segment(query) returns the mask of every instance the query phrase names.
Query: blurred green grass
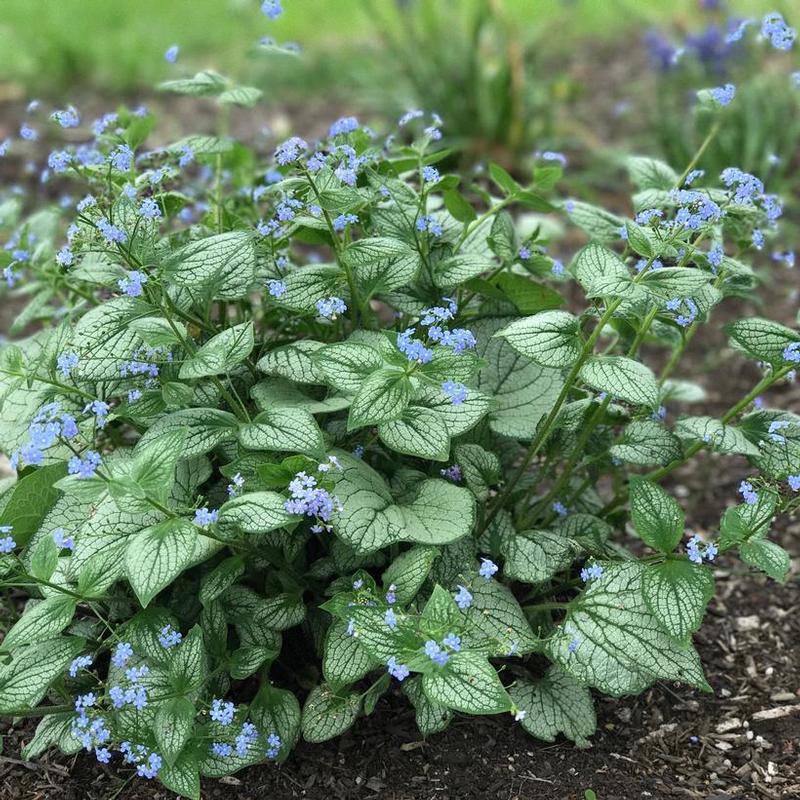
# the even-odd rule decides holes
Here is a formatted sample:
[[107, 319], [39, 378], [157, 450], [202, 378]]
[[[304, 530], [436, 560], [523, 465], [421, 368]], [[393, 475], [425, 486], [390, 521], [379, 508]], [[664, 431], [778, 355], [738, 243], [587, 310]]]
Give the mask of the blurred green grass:
[[[396, 17], [396, 0], [284, 0], [285, 14], [274, 22], [261, 15], [258, 0], [0, 0], [0, 81], [18, 86], [27, 94], [36, 93], [54, 99], [85, 89], [123, 93], [139, 90], [189, 68], [209, 66], [240, 80], [265, 74], [264, 67], [253, 64], [253, 45], [264, 34], [281, 41], [298, 41], [311, 57], [295, 71], [295, 85], [309, 83], [308, 71], [321, 57], [327, 65], [316, 89], [335, 83], [337, 58], [345, 68], [357, 62], [376, 35], [371, 14], [376, 10]], [[552, 45], [567, 54], [574, 43], [587, 36], [599, 41], [622, 36], [634, 29], [666, 21], [686, 27], [696, 26], [709, 17], [700, 11], [698, 0], [498, 0], [519, 27], [520, 35], [548, 30]], [[733, 15], [757, 14], [782, 4], [767, 0], [729, 0], [726, 11]], [[451, 5], [454, 14], [466, 14], [474, 0], [413, 0], [418, 6], [435, 3]], [[182, 47], [179, 66], [165, 64], [162, 53], [175, 42]], [[276, 78], [291, 78], [293, 69], [284, 64], [275, 69]]]

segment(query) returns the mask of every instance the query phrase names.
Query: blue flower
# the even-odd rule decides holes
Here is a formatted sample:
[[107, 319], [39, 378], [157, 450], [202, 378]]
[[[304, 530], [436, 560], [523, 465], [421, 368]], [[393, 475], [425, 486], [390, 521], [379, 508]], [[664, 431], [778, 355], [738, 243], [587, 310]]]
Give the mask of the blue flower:
[[68, 474], [75, 475], [79, 478], [86, 479], [94, 477], [96, 470], [101, 464], [102, 460], [100, 454], [92, 450], [87, 450], [83, 459], [76, 455], [71, 457], [68, 462]]
[[133, 655], [133, 649], [130, 643], [126, 642], [119, 642], [115, 648], [111, 660], [113, 665], [118, 668], [122, 668]]
[[268, 747], [265, 753], [266, 757], [272, 760], [276, 759], [278, 757], [282, 741], [279, 735], [272, 733], [267, 738], [267, 743]]
[[329, 136], [333, 137], [342, 134], [346, 134], [354, 131], [358, 129], [359, 125], [357, 118], [352, 116], [340, 118], [331, 125], [329, 131]]
[[[7, 535], [0, 539], [0, 553], [5, 554], [10, 554], [16, 547], [16, 543], [12, 536]], [[13, 526], [5, 525], [0, 526], [0, 533], [9, 534], [13, 530]]]
[[335, 231], [340, 232], [344, 230], [348, 224], [354, 224], [358, 223], [359, 219], [357, 215], [353, 213], [343, 213], [334, 219], [332, 224]]
[[384, 617], [384, 621], [387, 626], [393, 631], [397, 626], [397, 618], [394, 609], [390, 608], [385, 611]]
[[459, 652], [461, 648], [461, 638], [454, 633], [451, 632], [446, 635], [442, 641], [442, 644], [455, 652]]
[[77, 365], [79, 361], [79, 358], [77, 354], [73, 352], [60, 354], [57, 358], [57, 367], [63, 377], [65, 378], [69, 377], [70, 373]]
[[554, 161], [560, 164], [565, 168], [568, 162], [567, 157], [563, 153], [555, 151], [544, 151], [538, 154], [541, 159], [545, 161]]
[[63, 246], [58, 252], [55, 257], [56, 263], [62, 266], [71, 266], [74, 259], [73, 251], [67, 246]]
[[72, 128], [77, 127], [80, 123], [80, 117], [77, 111], [73, 106], [69, 106], [67, 109], [54, 111], [50, 116], [51, 119], [59, 124], [63, 128]]
[[800, 342], [793, 342], [784, 348], [782, 355], [787, 362], [800, 363]]
[[698, 179], [704, 176], [706, 170], [698, 169], [694, 169], [689, 172], [686, 176], [684, 180], [684, 186], [690, 186]]
[[440, 177], [440, 173], [435, 167], [429, 166], [425, 166], [422, 170], [422, 176], [425, 182], [434, 182], [438, 181]]
[[132, 166], [134, 154], [132, 149], [126, 144], [122, 144], [112, 151], [110, 157], [110, 162], [113, 167], [122, 172], [128, 172]]
[[269, 18], [273, 20], [278, 18], [283, 13], [283, 9], [281, 4], [282, 0], [264, 0], [261, 4], [261, 11]]
[[60, 549], [74, 550], [74, 541], [71, 536], [66, 536], [64, 529], [59, 527], [54, 529], [51, 535], [56, 546]]
[[178, 45], [171, 45], [165, 52], [164, 56], [165, 60], [169, 63], [176, 63], [179, 53], [179, 49], [180, 49]]
[[171, 624], [168, 624], [160, 629], [158, 637], [159, 642], [163, 648], [170, 649], [180, 644], [182, 640], [182, 634], [178, 631], [172, 628]]
[[72, 155], [68, 152], [64, 150], [52, 151], [48, 157], [48, 167], [57, 173], [62, 173], [66, 171], [72, 160]]
[[214, 742], [211, 746], [211, 752], [215, 755], [224, 758], [229, 758], [232, 754], [232, 749], [231, 745], [224, 743]]
[[489, 559], [482, 557], [481, 560], [481, 564], [479, 570], [479, 575], [488, 580], [497, 572], [499, 568], [494, 562]]
[[531, 256], [531, 250], [527, 247], [521, 246], [518, 251], [518, 258], [521, 260], [528, 260]]
[[347, 306], [341, 298], [332, 295], [332, 297], [321, 299], [316, 302], [316, 307], [318, 312], [321, 317], [334, 320], [340, 315], [347, 311]]
[[555, 501], [552, 505], [552, 509], [557, 515], [561, 516], [565, 516], [568, 514], [568, 510], [564, 504], [559, 501]]
[[39, 135], [37, 130], [31, 127], [26, 124], [23, 124], [20, 129], [19, 133], [21, 138], [27, 141], [36, 141]]
[[758, 502], [759, 496], [750, 483], [743, 480], [740, 484], [738, 492], [743, 496], [743, 498], [746, 504], [753, 505]]
[[161, 210], [156, 200], [150, 197], [144, 199], [138, 209], [140, 214], [147, 219], [156, 219], [161, 217]]
[[441, 384], [442, 391], [451, 401], [453, 405], [459, 405], [467, 399], [468, 393], [467, 387], [462, 383], [451, 381], [446, 381]]
[[215, 509], [210, 511], [207, 506], [195, 510], [195, 515], [194, 522], [199, 526], [204, 528], [217, 522], [219, 517], [219, 511]]
[[425, 346], [421, 340], [412, 338], [416, 328], [408, 328], [397, 336], [396, 341], [398, 349], [407, 357], [409, 361], [421, 364], [430, 362], [433, 356], [433, 351]]
[[440, 474], [442, 477], [457, 483], [461, 481], [463, 476], [461, 468], [458, 464], [454, 464], [449, 467], [440, 470]]
[[235, 713], [235, 707], [233, 703], [219, 698], [213, 698], [212, 705], [210, 712], [210, 718], [224, 726], [230, 725], [233, 720]]
[[387, 661], [387, 670], [390, 675], [401, 682], [410, 675], [410, 671], [406, 664], [399, 664], [395, 656], [391, 656]]
[[788, 475], [787, 481], [789, 486], [792, 491], [800, 491], [800, 474], [795, 475]]
[[583, 568], [580, 573], [580, 578], [584, 583], [601, 578], [603, 574], [603, 568], [599, 563], [594, 563], [587, 567]]
[[285, 165], [297, 161], [304, 152], [308, 150], [308, 145], [306, 141], [298, 137], [292, 137], [279, 145], [275, 152], [276, 161], [281, 165]]
[[143, 292], [143, 286], [148, 280], [146, 274], [137, 270], [127, 272], [127, 277], [118, 280], [118, 286], [121, 291], [129, 297], [133, 298], [141, 296]]
[[715, 102], [722, 106], [726, 106], [730, 104], [734, 98], [736, 93], [736, 88], [734, 84], [729, 83], [723, 86], [712, 88], [710, 93]]
[[439, 644], [433, 640], [427, 640], [424, 646], [424, 652], [434, 663], [440, 666], [444, 666], [449, 660], [451, 656], [447, 652], [442, 650]]
[[460, 609], [465, 610], [471, 606], [473, 597], [466, 587], [459, 585], [458, 590], [454, 597], [455, 602]]
[[763, 17], [761, 30], [762, 36], [770, 40], [773, 47], [777, 49], [786, 50], [791, 48], [797, 35], [796, 30], [787, 25], [782, 15], [777, 12], [771, 12]]
[[258, 732], [255, 726], [250, 722], [244, 722], [240, 732], [235, 738], [235, 747], [237, 755], [244, 757], [247, 753], [248, 747], [258, 739]]
[[121, 229], [115, 226], [106, 220], [101, 218], [96, 224], [96, 226], [109, 244], [118, 243], [124, 243], [127, 239], [127, 234]]

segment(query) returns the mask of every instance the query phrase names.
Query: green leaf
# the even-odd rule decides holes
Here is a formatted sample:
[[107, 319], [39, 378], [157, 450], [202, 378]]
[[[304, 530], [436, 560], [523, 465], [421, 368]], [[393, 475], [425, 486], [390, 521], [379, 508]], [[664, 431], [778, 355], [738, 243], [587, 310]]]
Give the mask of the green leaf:
[[589, 737], [595, 732], [597, 722], [591, 694], [587, 688], [557, 666], [553, 664], [538, 681], [518, 680], [509, 688], [509, 694], [516, 707], [526, 712], [521, 722], [522, 726], [528, 733], [541, 740], [554, 742], [560, 732], [581, 748], [590, 747]]
[[314, 357], [315, 353], [325, 347], [323, 343], [312, 340], [299, 340], [290, 344], [273, 349], [257, 362], [257, 368], [267, 374], [280, 376], [295, 382], [312, 384], [324, 382], [324, 375], [318, 370]]
[[576, 256], [573, 267], [574, 274], [585, 290], [587, 297], [620, 297], [633, 300], [641, 293], [635, 285], [628, 269], [619, 257], [613, 251], [596, 244], [590, 244], [583, 248]]
[[396, 603], [401, 606], [405, 606], [416, 597], [417, 593], [424, 583], [430, 571], [432, 564], [439, 554], [438, 548], [424, 545], [416, 545], [396, 557], [382, 575], [382, 583], [387, 587], [391, 585], [395, 586]]
[[507, 212], [501, 211], [495, 215], [491, 227], [491, 231], [487, 241], [492, 251], [504, 262], [510, 262], [514, 260], [517, 254], [516, 237], [513, 221]]
[[181, 754], [173, 764], [165, 763], [159, 771], [158, 778], [165, 787], [183, 797], [193, 800], [200, 800], [200, 780], [199, 763], [195, 754], [188, 751]]
[[739, 555], [743, 561], [765, 572], [768, 576], [781, 583], [785, 583], [791, 564], [789, 553], [779, 545], [760, 536], [754, 536], [739, 546]]
[[263, 683], [256, 696], [250, 706], [250, 712], [251, 718], [259, 730], [268, 733], [276, 732], [281, 737], [281, 745], [277, 759], [278, 763], [285, 761], [300, 736], [301, 710], [298, 701], [293, 692], [288, 690], [275, 688], [268, 683]]
[[468, 490], [437, 479], [423, 481], [418, 486], [413, 500], [396, 505], [381, 476], [360, 460], [346, 454], [338, 454], [344, 471], [331, 476], [336, 480], [335, 493], [343, 503], [343, 510], [332, 519], [336, 535], [360, 553], [371, 553], [395, 541], [411, 541], [424, 544], [444, 544], [465, 537], [472, 528], [475, 512], [474, 498]]
[[285, 498], [274, 492], [252, 492], [229, 500], [220, 509], [219, 520], [218, 524], [223, 531], [232, 526], [247, 534], [263, 533], [278, 529], [292, 523], [296, 519], [284, 509]]
[[642, 227], [630, 220], [625, 220], [625, 227], [628, 244], [633, 251], [647, 259], [653, 258], [656, 253], [650, 240]]
[[550, 531], [539, 531], [531, 530], [517, 533], [509, 537], [503, 542], [504, 566], [504, 575], [509, 578], [535, 584], [551, 579], [556, 573], [568, 568], [576, 556], [576, 546], [562, 534]]
[[482, 579], [471, 586], [472, 603], [466, 612], [467, 626], [463, 634], [464, 649], [482, 650], [489, 655], [525, 654], [538, 649], [539, 641], [535, 635], [519, 603], [509, 588], [497, 581]]
[[129, 582], [143, 607], [147, 606], [155, 595], [175, 580], [180, 573], [195, 561], [195, 550], [199, 537], [199, 530], [189, 519], [173, 518], [150, 527], [128, 538], [125, 553], [125, 571]]
[[33, 601], [29, 603], [20, 619], [7, 632], [0, 648], [1, 652], [9, 652], [21, 646], [57, 637], [71, 622], [77, 605], [77, 600], [70, 596], [62, 594], [56, 594], [41, 601]]
[[404, 373], [383, 368], [372, 373], [363, 383], [353, 399], [348, 416], [348, 430], [397, 419], [401, 417], [411, 398], [411, 383]]
[[477, 215], [471, 204], [455, 189], [444, 191], [443, 198], [447, 210], [457, 221], [467, 224], [476, 219]]
[[677, 187], [680, 178], [671, 167], [664, 162], [654, 158], [638, 156], [630, 156], [624, 161], [632, 182], [638, 189], [655, 189], [668, 191]]
[[665, 465], [682, 458], [683, 450], [679, 439], [660, 423], [654, 420], [634, 420], [624, 428], [618, 441], [610, 448], [609, 453], [622, 461], [639, 465]]
[[557, 291], [541, 283], [528, 276], [503, 271], [496, 279], [497, 286], [501, 289], [506, 298], [514, 305], [520, 314], [533, 314], [543, 310], [557, 308], [563, 304], [563, 299]]
[[159, 752], [163, 757], [168, 765], [174, 764], [190, 737], [194, 729], [195, 707], [188, 699], [181, 697], [175, 697], [162, 702], [158, 707], [155, 718], [153, 731], [159, 747]]
[[325, 449], [322, 433], [312, 414], [307, 410], [289, 407], [264, 411], [257, 415], [252, 423], [240, 425], [239, 439], [243, 447], [250, 449], [307, 453], [319, 455]]
[[774, 491], [764, 490], [758, 492], [758, 500], [752, 504], [743, 504], [727, 509], [721, 520], [719, 547], [723, 552], [754, 537], [762, 537], [767, 535], [773, 520], [778, 501], [778, 496]]
[[13, 527], [13, 539], [19, 547], [25, 547], [41, 525], [42, 521], [61, 495], [61, 492], [53, 485], [66, 474], [66, 466], [63, 462], [48, 466], [37, 468], [18, 480], [11, 489], [10, 496], [0, 514], [0, 525]]
[[204, 454], [223, 442], [236, 440], [240, 423], [233, 414], [218, 409], [206, 408], [192, 408], [173, 412], [161, 418], [146, 431], [139, 445], [156, 441], [168, 431], [185, 430], [186, 436], [183, 447], [182, 458], [188, 458]]
[[254, 107], [263, 94], [261, 90], [254, 87], [241, 86], [237, 86], [219, 94], [217, 102], [223, 105], [235, 105], [250, 108]]
[[256, 283], [256, 255], [253, 235], [244, 231], [230, 231], [194, 241], [167, 256], [163, 264], [164, 275], [177, 285], [187, 287], [194, 291], [201, 291], [221, 299], [238, 299], [244, 297], [249, 289]]
[[462, 651], [452, 654], [447, 664], [431, 673], [423, 675], [422, 682], [423, 690], [429, 699], [454, 710], [472, 714], [495, 714], [510, 710], [513, 704], [511, 699], [502, 684], [493, 666], [481, 655], [474, 652]]
[[346, 692], [337, 695], [326, 683], [314, 688], [306, 700], [302, 713], [301, 729], [303, 737], [307, 742], [318, 743], [338, 736], [351, 726], [359, 714], [362, 702], [356, 693]]
[[238, 554], [227, 558], [221, 562], [210, 572], [205, 575], [202, 580], [199, 593], [199, 600], [204, 607], [212, 603], [244, 574], [244, 558]]
[[421, 676], [416, 676], [405, 681], [402, 685], [403, 692], [410, 700], [416, 711], [416, 723], [421, 733], [425, 736], [440, 732], [447, 728], [454, 713], [446, 706], [430, 699], [423, 690]]
[[714, 592], [714, 578], [710, 569], [683, 559], [678, 560], [672, 559], [646, 568], [642, 580], [643, 597], [648, 608], [665, 631], [671, 636], [680, 641], [686, 641], [701, 625], [706, 607]]
[[208, 660], [203, 641], [203, 632], [196, 624], [184, 639], [179, 647], [174, 650], [169, 669], [169, 677], [172, 688], [176, 695], [194, 694], [202, 687], [208, 676]]
[[683, 267], [663, 267], [659, 269], [650, 269], [642, 276], [639, 285], [644, 289], [660, 300], [678, 297], [692, 297], [702, 291], [708, 285], [711, 275], [698, 269]]
[[285, 276], [284, 282], [287, 288], [286, 292], [280, 299], [281, 305], [291, 310], [306, 313], [316, 313], [316, 303], [321, 299], [332, 296], [344, 296], [346, 286], [346, 278], [342, 271], [337, 265], [321, 264], [314, 264], [294, 271]]
[[634, 527], [642, 540], [651, 547], [665, 553], [671, 553], [683, 536], [685, 521], [684, 512], [678, 503], [661, 487], [638, 476], [632, 476], [630, 483], [630, 500], [631, 516]]
[[[477, 340], [476, 354], [483, 358], [485, 364], [478, 376], [478, 388], [494, 399], [494, 405], [490, 419], [490, 428], [497, 434], [526, 440], [534, 435], [539, 420], [551, 410], [563, 385], [563, 377], [560, 370], [542, 366], [519, 354], [506, 341], [492, 336], [499, 330], [507, 326], [510, 320], [506, 318], [479, 320], [470, 326]], [[470, 402], [469, 395], [465, 404]]]
[[715, 418], [704, 416], [697, 417], [684, 417], [677, 420], [674, 429], [675, 434], [679, 437], [694, 442], [701, 441], [718, 452], [754, 456], [759, 455], [759, 448], [750, 442], [742, 431], [734, 426], [725, 424]]
[[367, 378], [383, 366], [383, 359], [380, 353], [369, 345], [352, 342], [343, 342], [325, 346], [314, 355], [313, 363], [330, 386], [348, 394], [355, 394]]
[[357, 637], [347, 633], [348, 622], [341, 619], [335, 619], [328, 630], [325, 641], [322, 667], [325, 680], [331, 684], [349, 684], [358, 681], [379, 664], [361, 645]]
[[800, 333], [771, 320], [755, 317], [739, 320], [725, 326], [726, 331], [730, 337], [734, 345], [752, 357], [779, 366], [784, 366], [789, 362], [784, 356], [784, 351], [788, 346], [800, 342]]
[[48, 749], [52, 746], [56, 746], [64, 753], [69, 755], [79, 752], [82, 748], [82, 744], [73, 734], [73, 724], [75, 717], [74, 712], [49, 714], [41, 719], [36, 729], [35, 735], [23, 748], [21, 752], [23, 759], [37, 759]]
[[489, 161], [489, 173], [492, 180], [506, 195], [514, 195], [519, 191], [521, 187], [505, 169], [496, 163]]
[[659, 394], [657, 382], [651, 370], [644, 364], [622, 356], [591, 356], [582, 366], [579, 373], [579, 378], [588, 385], [597, 390], [606, 392], [615, 398], [636, 405], [642, 405], [654, 408], [658, 406]]
[[7, 662], [0, 665], [0, 714], [11, 716], [33, 708], [40, 702], [52, 682], [63, 675], [71, 661], [83, 650], [85, 643], [83, 639], [71, 637], [60, 637], [17, 650]]
[[254, 332], [252, 320], [227, 329], [216, 335], [206, 343], [181, 365], [179, 375], [180, 380], [190, 380], [206, 376], [229, 372], [231, 368], [245, 360], [254, 349]]
[[484, 273], [492, 271], [496, 265], [494, 261], [487, 256], [478, 253], [462, 252], [453, 255], [437, 263], [434, 269], [433, 280], [437, 287], [443, 288], [457, 285], [463, 283]]
[[79, 363], [75, 374], [88, 381], [119, 380], [121, 363], [131, 360], [131, 355], [141, 344], [141, 338], [133, 326], [136, 320], [152, 316], [155, 309], [142, 300], [125, 297], [118, 297], [104, 302], [88, 311], [75, 326], [73, 338], [79, 357]]
[[580, 201], [570, 200], [568, 208], [569, 217], [572, 222], [583, 230], [593, 239], [602, 244], [612, 245], [619, 242], [621, 238], [620, 232], [624, 223], [624, 219], [601, 208]]
[[198, 96], [210, 96], [217, 95], [224, 91], [227, 85], [225, 78], [212, 70], [203, 70], [190, 78], [176, 79], [160, 83], [157, 88], [162, 91], [185, 95]]
[[672, 680], [709, 691], [697, 653], [690, 645], [679, 645], [663, 631], [646, 606], [642, 594], [643, 566], [637, 562], [603, 563], [604, 575], [593, 582], [571, 603], [564, 623], [558, 626], [546, 645], [546, 655], [582, 684], [592, 686], [612, 696], [638, 694], [658, 679]]
[[548, 311], [536, 315], [516, 320], [494, 335], [502, 337], [520, 354], [543, 366], [561, 368], [571, 366], [579, 358], [582, 351], [582, 343], [579, 333], [579, 321], [574, 315], [564, 311]]
[[455, 446], [454, 458], [461, 468], [465, 483], [479, 502], [484, 502], [488, 499], [490, 488], [498, 483], [501, 478], [501, 468], [500, 461], [494, 453], [474, 444], [463, 444]]
[[381, 440], [391, 449], [405, 454], [437, 461], [445, 461], [449, 458], [450, 438], [447, 426], [444, 420], [436, 411], [418, 407], [409, 407], [403, 414], [402, 418], [380, 424], [378, 430]]

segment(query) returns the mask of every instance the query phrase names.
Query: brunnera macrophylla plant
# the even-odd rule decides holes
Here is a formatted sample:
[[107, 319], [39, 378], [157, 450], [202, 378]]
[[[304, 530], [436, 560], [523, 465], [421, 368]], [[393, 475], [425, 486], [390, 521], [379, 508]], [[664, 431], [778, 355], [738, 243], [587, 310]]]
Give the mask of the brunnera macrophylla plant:
[[[787, 575], [788, 555], [768, 537], [774, 515], [796, 508], [800, 477], [800, 417], [758, 401], [772, 385], [791, 379], [800, 357], [800, 332], [764, 318], [741, 319], [727, 328], [732, 346], [760, 364], [763, 377], [719, 418], [691, 413], [703, 390], [681, 368], [681, 357], [719, 303], [756, 287], [746, 251], [775, 235], [781, 204], [756, 178], [733, 167], [711, 177], [638, 156], [627, 161], [635, 192], [629, 219], [556, 193], [562, 169], [553, 153], [523, 186], [496, 164], [475, 180], [448, 173], [438, 117], [410, 111], [386, 140], [349, 118], [339, 119], [322, 142], [287, 139], [268, 161], [226, 137], [192, 136], [157, 150], [143, 147], [153, 119], [145, 112], [119, 112], [95, 123], [91, 142], [51, 153], [49, 170], [72, 181], [75, 199], [33, 210], [14, 196], [3, 203], [7, 295], [27, 300], [10, 332], [36, 331], [2, 348], [2, 444], [18, 473], [0, 499], [2, 586], [30, 598], [0, 646], [0, 714], [42, 717], [25, 757], [35, 758], [51, 745], [125, 765], [187, 797], [199, 797], [199, 776], [223, 776], [260, 761], [285, 759], [299, 738], [318, 743], [344, 732], [388, 694], [406, 696], [423, 735], [443, 730], [455, 714], [511, 714], [533, 735], [549, 741], [561, 733], [585, 747], [596, 725], [591, 689], [613, 696], [635, 695], [659, 679], [709, 691], [692, 639], [714, 590], [713, 559], [725, 551], [780, 581]], [[687, 532], [683, 508], [658, 482], [704, 449], [744, 456], [753, 469], [742, 476], [742, 501], [725, 512], [712, 539]], [[559, 224], [583, 229], [588, 241], [565, 265], [549, 256], [547, 237]], [[205, 73], [171, 88], [204, 94], [236, 91]], [[659, 374], [642, 357], [644, 347], [666, 351]]]

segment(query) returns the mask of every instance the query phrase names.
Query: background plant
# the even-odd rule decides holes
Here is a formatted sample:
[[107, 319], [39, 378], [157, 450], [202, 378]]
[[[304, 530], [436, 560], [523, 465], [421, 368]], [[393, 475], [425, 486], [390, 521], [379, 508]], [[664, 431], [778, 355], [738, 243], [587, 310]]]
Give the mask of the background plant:
[[[562, 732], [583, 747], [595, 728], [591, 687], [612, 696], [636, 694], [660, 678], [708, 689], [692, 640], [714, 588], [709, 562], [728, 550], [779, 581], [786, 578], [789, 556], [768, 537], [773, 516], [795, 510], [800, 482], [800, 418], [758, 401], [771, 386], [791, 378], [800, 356], [800, 332], [766, 319], [744, 318], [727, 328], [732, 345], [760, 365], [762, 377], [719, 418], [691, 414], [703, 391], [680, 372], [683, 355], [718, 304], [756, 288], [748, 252], [779, 236], [780, 201], [754, 176], [737, 169], [700, 177], [691, 158], [678, 173], [664, 162], [635, 156], [626, 160], [634, 190], [628, 216], [559, 195], [560, 166], [543, 166], [522, 185], [495, 163], [478, 183], [444, 170], [446, 120], [416, 111], [405, 114], [386, 141], [348, 117], [336, 120], [323, 142], [287, 139], [267, 162], [228, 136], [194, 136], [148, 150], [153, 119], [145, 110], [121, 110], [86, 126], [69, 107], [54, 113], [53, 125], [92, 131], [89, 140], [50, 153], [50, 179], [72, 181], [73, 200], [45, 208], [28, 207], [12, 192], [1, 207], [7, 235], [2, 264], [8, 295], [29, 300], [12, 327], [20, 339], [2, 349], [2, 444], [19, 472], [0, 496], [2, 586], [30, 599], [0, 645], [0, 714], [43, 717], [25, 754], [34, 758], [50, 746], [123, 761], [185, 796], [199, 796], [199, 775], [221, 776], [262, 760], [284, 760], [299, 737], [315, 743], [340, 734], [388, 693], [404, 693], [424, 734], [442, 730], [455, 714], [511, 713], [532, 734], [550, 741]], [[683, 509], [659, 482], [704, 449], [744, 456], [753, 467], [712, 540], [685, 531]], [[210, 71], [164, 84], [163, 90], [214, 98], [220, 108], [257, 103], [260, 92]], [[544, 232], [556, 216], [588, 238], [566, 265], [552, 257]], [[708, 92], [699, 100], [724, 123], [723, 111]]]

